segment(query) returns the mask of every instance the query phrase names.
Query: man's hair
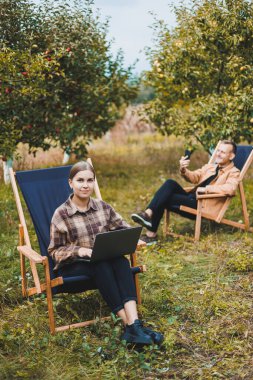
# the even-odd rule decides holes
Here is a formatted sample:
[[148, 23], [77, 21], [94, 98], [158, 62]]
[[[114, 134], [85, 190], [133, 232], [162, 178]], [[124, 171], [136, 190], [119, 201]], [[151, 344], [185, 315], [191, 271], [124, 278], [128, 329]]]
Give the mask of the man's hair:
[[232, 150], [235, 155], [237, 151], [237, 146], [233, 141], [229, 140], [222, 140], [221, 143], [223, 144], [230, 145], [232, 146]]

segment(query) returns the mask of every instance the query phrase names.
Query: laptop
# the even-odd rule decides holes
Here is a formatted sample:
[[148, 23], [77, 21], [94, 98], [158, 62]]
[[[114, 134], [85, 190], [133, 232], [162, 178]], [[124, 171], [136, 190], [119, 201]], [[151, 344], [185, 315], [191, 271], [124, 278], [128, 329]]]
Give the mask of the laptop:
[[94, 262], [115, 258], [128, 254], [134, 253], [136, 249], [139, 238], [141, 233], [142, 227], [138, 226], [139, 227], [133, 227], [100, 233], [96, 235], [91, 257], [89, 261]]

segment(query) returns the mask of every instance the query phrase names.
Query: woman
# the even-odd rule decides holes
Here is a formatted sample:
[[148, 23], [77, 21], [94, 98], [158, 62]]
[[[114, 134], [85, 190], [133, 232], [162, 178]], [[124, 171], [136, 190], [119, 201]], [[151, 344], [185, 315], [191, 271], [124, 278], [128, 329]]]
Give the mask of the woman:
[[129, 227], [127, 223], [117, 214], [111, 206], [101, 200], [91, 198], [95, 182], [95, 173], [93, 167], [87, 162], [82, 161], [75, 164], [71, 169], [69, 177], [69, 184], [73, 191], [69, 198], [61, 206], [56, 209], [51, 222], [51, 239], [48, 251], [56, 264], [54, 270], [57, 270], [59, 275], [63, 276], [68, 276], [82, 274], [93, 277], [102, 296], [112, 311], [121, 318], [125, 327], [125, 331], [121, 338], [129, 343], [147, 344], [160, 343], [163, 339], [162, 334], [143, 327], [141, 322], [138, 318], [136, 302], [137, 298], [133, 278], [128, 260], [124, 257], [93, 263], [89, 263], [96, 234], [100, 232]]

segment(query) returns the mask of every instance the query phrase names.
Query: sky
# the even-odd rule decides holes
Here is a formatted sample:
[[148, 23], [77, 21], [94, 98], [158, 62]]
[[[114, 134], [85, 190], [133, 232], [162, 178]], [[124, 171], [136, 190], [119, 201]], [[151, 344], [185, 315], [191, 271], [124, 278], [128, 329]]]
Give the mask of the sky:
[[154, 34], [152, 28], [155, 18], [150, 12], [154, 13], [158, 19], [163, 19], [169, 27], [174, 27], [176, 24], [175, 16], [168, 4], [178, 2], [175, 0], [94, 0], [94, 9], [99, 9], [102, 22], [109, 16], [109, 25], [108, 38], [114, 40], [111, 49], [114, 55], [119, 49], [123, 49], [125, 66], [127, 67], [133, 64], [138, 58], [138, 61], [135, 66], [135, 72], [138, 74], [144, 70], [149, 69], [149, 63], [145, 55], [144, 48], [147, 47], [152, 47]]

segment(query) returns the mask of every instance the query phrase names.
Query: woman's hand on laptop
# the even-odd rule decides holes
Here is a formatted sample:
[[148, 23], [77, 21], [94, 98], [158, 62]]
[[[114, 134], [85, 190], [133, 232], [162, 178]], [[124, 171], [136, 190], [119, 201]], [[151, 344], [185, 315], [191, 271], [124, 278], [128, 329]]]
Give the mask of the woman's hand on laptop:
[[88, 257], [90, 258], [92, 254], [92, 249], [88, 248], [81, 247], [80, 249], [79, 247], [78, 254], [81, 257]]

